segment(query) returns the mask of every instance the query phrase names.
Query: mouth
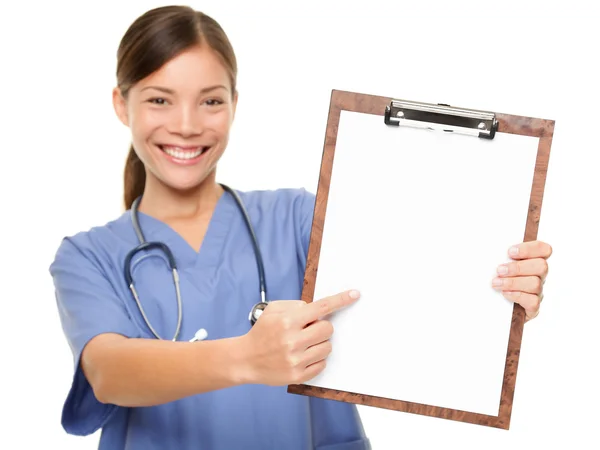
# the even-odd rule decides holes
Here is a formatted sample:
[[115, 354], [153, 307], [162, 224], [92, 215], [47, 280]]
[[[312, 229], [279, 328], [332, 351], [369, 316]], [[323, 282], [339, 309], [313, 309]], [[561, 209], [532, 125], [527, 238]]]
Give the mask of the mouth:
[[193, 162], [197, 160], [211, 148], [210, 146], [189, 146], [183, 147], [168, 145], [158, 145], [158, 148], [172, 159], [177, 161], [184, 162]]

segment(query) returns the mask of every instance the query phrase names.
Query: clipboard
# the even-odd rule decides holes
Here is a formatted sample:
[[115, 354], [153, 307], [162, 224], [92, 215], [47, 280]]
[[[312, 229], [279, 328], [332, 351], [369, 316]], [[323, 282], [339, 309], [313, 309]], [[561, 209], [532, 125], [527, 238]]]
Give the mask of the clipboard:
[[[304, 384], [288, 385], [287, 392], [509, 430], [525, 316], [524, 309], [490, 288], [497, 264], [508, 262], [507, 247], [517, 242], [536, 241], [555, 121], [551, 120], [404, 100], [360, 93], [332, 90], [302, 295], [303, 301], [310, 302], [346, 289], [358, 288], [362, 298], [348, 309], [335, 312], [331, 319], [334, 326], [333, 351], [322, 374]], [[434, 246], [454, 244], [443, 232], [470, 233], [459, 249], [466, 249], [457, 262], [477, 271], [480, 264], [470, 262], [468, 255], [481, 251], [487, 262], [478, 273], [463, 273], [459, 267], [449, 267], [450, 274], [464, 275], [464, 285], [444, 273], [447, 291], [435, 284], [440, 268], [418, 255], [419, 248], [433, 259], [438, 258]], [[397, 238], [409, 249], [416, 239], [416, 250], [407, 255], [389, 250]], [[470, 300], [468, 313], [459, 309]], [[423, 346], [421, 352], [410, 352], [418, 344]], [[414, 280], [431, 270], [430, 277]], [[462, 366], [469, 366], [469, 372], [461, 373]], [[498, 179], [506, 191], [499, 192]], [[460, 220], [470, 211], [470, 220]], [[478, 370], [478, 378], [467, 379]], [[444, 255], [451, 263], [454, 255]], [[366, 279], [372, 283], [363, 290]], [[471, 294], [470, 286], [480, 290]], [[452, 328], [453, 321], [462, 328]], [[370, 244], [380, 246], [372, 251]]]

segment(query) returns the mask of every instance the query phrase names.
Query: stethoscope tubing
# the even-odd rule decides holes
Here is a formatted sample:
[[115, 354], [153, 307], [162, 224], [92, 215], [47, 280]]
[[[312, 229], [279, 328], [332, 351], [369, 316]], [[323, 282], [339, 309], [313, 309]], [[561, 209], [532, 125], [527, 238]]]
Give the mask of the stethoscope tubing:
[[[163, 339], [152, 325], [144, 309], [134, 284], [131, 268], [132, 259], [138, 253], [146, 250], [159, 249], [167, 258], [172, 274], [176, 292], [178, 315], [176, 329], [171, 341], [177, 341], [180, 336], [183, 310], [177, 265], [174, 255], [166, 244], [161, 242], [147, 242], [139, 223], [138, 209], [142, 196], [135, 199], [131, 207], [131, 214], [132, 224], [139, 242], [138, 246], [133, 249], [126, 255], [124, 265], [124, 277], [144, 321], [154, 336], [159, 340]], [[267, 296], [266, 281], [264, 265], [257, 237], [254, 230], [248, 213], [239, 195], [228, 186], [221, 184], [224, 189], [233, 196], [242, 215], [251, 238], [259, 276], [260, 302], [254, 305], [249, 315], [249, 320], [253, 326], [268, 303]]]

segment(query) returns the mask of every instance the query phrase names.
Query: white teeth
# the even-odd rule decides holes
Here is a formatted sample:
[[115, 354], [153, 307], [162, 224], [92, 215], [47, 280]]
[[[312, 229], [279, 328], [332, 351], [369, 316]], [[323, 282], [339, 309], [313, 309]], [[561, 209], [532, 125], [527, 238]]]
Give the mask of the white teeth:
[[203, 147], [199, 147], [196, 151], [182, 150], [177, 147], [169, 147], [163, 146], [162, 149], [169, 155], [175, 158], [183, 160], [187, 160], [195, 158], [199, 156], [203, 152]]

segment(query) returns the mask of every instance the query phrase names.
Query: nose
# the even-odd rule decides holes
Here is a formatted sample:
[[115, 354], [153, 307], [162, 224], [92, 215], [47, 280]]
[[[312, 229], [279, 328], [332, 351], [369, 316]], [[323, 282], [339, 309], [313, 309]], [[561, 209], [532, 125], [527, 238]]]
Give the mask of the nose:
[[172, 113], [168, 125], [168, 131], [174, 134], [178, 134], [183, 137], [187, 137], [199, 134], [201, 134], [204, 127], [201, 113], [198, 109], [187, 105], [181, 105], [172, 111]]

